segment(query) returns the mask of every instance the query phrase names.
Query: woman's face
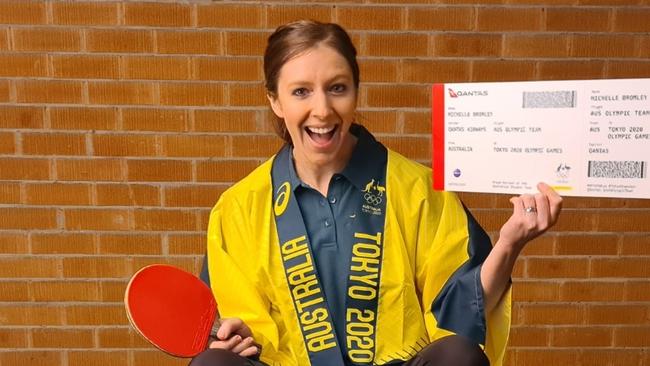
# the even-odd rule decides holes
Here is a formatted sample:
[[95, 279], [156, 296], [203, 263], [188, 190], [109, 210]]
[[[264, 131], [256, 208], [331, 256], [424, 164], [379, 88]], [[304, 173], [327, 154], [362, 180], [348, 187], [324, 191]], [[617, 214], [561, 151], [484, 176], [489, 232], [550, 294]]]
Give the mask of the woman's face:
[[319, 45], [292, 59], [285, 63], [280, 70], [276, 97], [269, 97], [273, 111], [283, 119], [291, 138], [294, 148], [294, 158], [297, 164], [306, 164], [318, 166], [336, 163], [345, 158], [345, 147], [349, 145], [352, 138], [348, 133], [350, 126], [353, 121], [356, 105], [357, 91], [355, 87], [351, 68], [344, 57], [331, 47]]

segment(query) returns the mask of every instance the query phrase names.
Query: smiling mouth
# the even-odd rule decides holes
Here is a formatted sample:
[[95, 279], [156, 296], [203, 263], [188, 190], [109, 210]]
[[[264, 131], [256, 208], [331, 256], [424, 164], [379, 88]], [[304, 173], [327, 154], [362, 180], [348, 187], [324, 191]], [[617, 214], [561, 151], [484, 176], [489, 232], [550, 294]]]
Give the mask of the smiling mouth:
[[318, 144], [325, 144], [329, 142], [333, 139], [334, 135], [338, 128], [338, 124], [334, 126], [321, 128], [311, 127], [305, 127], [305, 130], [312, 140], [313, 141]]

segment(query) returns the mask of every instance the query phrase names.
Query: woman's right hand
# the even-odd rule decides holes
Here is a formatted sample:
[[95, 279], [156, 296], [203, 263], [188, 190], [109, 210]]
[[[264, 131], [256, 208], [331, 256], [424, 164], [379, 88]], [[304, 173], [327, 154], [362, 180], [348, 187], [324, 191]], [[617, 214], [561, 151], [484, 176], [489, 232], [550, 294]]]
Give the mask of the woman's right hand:
[[220, 319], [220, 325], [217, 334], [217, 340], [213, 340], [209, 345], [209, 348], [215, 348], [228, 350], [243, 357], [250, 357], [258, 355], [261, 351], [261, 346], [255, 342], [252, 336], [252, 332], [248, 326], [239, 318], [228, 318], [224, 319]]

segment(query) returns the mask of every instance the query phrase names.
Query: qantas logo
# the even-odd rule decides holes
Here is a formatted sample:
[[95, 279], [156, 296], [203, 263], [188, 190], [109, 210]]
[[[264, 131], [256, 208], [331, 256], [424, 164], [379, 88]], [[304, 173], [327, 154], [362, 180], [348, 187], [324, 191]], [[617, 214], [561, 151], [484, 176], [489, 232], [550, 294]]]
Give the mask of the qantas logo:
[[462, 91], [454, 91], [453, 89], [449, 88], [448, 87], [448, 92], [450, 97], [453, 98], [457, 98], [461, 96], [486, 96], [488, 95], [488, 91], [484, 90]]

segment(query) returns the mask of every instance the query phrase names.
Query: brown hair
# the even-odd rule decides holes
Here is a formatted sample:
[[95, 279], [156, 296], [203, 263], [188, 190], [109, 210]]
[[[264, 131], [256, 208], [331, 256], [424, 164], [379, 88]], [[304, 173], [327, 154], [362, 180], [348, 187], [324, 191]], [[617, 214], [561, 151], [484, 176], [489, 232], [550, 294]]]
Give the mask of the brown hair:
[[[283, 25], [277, 28], [274, 33], [269, 36], [264, 56], [264, 71], [267, 94], [273, 98], [277, 97], [277, 87], [280, 70], [285, 63], [312, 48], [322, 43], [332, 48], [341, 54], [347, 61], [352, 71], [354, 86], [358, 91], [359, 83], [359, 68], [356, 58], [357, 52], [347, 32], [339, 24], [329, 23], [322, 23], [311, 20], [300, 20]], [[277, 134], [287, 143], [292, 143], [283, 120], [277, 117], [274, 126]]]

